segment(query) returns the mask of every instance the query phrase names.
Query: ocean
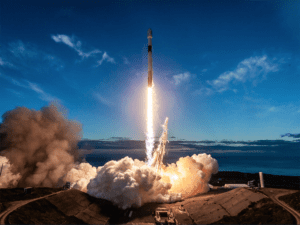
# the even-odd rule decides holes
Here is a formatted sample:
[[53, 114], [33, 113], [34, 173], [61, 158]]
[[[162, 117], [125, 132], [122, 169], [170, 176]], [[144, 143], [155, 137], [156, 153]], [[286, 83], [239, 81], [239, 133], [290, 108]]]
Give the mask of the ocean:
[[[237, 147], [237, 146], [212, 145], [208, 146], [191, 143], [184, 142], [186, 143], [175, 143], [167, 145], [167, 153], [164, 158], [164, 164], [175, 163], [181, 157], [191, 156], [194, 154], [200, 154], [204, 153], [209, 154], [218, 161], [219, 167], [219, 171], [236, 171], [250, 173], [255, 173], [262, 172], [266, 174], [296, 176], [300, 176], [300, 162], [299, 151], [295, 151], [295, 145], [289, 149], [285, 148], [289, 146], [282, 147], [274, 145], [262, 146], [258, 147], [257, 145], [248, 147], [250, 145]], [[132, 142], [129, 144], [123, 141], [124, 142], [115, 142], [103, 145], [103, 142], [97, 145], [97, 148], [90, 148], [90, 154], [86, 154], [85, 157], [86, 161], [95, 167], [102, 166], [107, 162], [113, 160], [119, 160], [127, 156], [137, 160], [146, 161], [146, 155], [144, 148], [135, 148], [145, 144], [139, 142], [136, 147]]]

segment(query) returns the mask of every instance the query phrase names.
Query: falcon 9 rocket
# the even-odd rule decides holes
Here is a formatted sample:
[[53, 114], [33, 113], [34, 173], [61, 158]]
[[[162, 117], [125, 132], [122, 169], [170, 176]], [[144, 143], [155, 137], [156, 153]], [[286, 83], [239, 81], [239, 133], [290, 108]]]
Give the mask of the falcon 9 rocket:
[[150, 87], [150, 89], [153, 85], [153, 76], [152, 59], [152, 30], [150, 29], [148, 29], [147, 37], [148, 39], [148, 87]]

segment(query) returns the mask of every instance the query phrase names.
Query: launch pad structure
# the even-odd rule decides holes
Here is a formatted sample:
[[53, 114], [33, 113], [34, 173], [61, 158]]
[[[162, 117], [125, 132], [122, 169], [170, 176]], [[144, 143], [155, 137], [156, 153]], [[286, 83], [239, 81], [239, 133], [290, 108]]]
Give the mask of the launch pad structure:
[[0, 171], [0, 176], [1, 176], [3, 168], [3, 163]]

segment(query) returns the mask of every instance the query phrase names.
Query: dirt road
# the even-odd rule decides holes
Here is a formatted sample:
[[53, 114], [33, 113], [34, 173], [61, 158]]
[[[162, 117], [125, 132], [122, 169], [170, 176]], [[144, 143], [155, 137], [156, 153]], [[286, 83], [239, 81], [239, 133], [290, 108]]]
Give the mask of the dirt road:
[[282, 201], [281, 202], [278, 198], [281, 196], [289, 194], [290, 193], [278, 193], [276, 194], [271, 191], [266, 190], [262, 190], [263, 193], [277, 204], [281, 206], [289, 212], [294, 216], [296, 220], [298, 225], [300, 225], [300, 213], [299, 213], [291, 207]]
[[279, 204], [287, 210], [296, 218], [297, 222], [298, 225], [300, 225], [300, 213], [299, 213], [294, 209], [292, 208], [284, 202], [278, 199], [281, 195], [282, 196], [286, 194], [279, 194], [275, 196], [275, 198], [279, 203]]
[[18, 201], [11, 202], [9, 207], [3, 212], [0, 213], [0, 225], [5, 224], [5, 221], [8, 215], [20, 207], [25, 205], [31, 202], [48, 197], [54, 195], [58, 194], [59, 193], [64, 191], [60, 191], [55, 193], [54, 193], [41, 197], [33, 199], [28, 200]]

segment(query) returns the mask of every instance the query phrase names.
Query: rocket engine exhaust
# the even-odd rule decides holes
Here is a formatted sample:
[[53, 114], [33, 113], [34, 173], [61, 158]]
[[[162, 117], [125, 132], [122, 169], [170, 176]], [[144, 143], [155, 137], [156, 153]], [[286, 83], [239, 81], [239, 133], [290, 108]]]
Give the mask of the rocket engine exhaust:
[[160, 173], [161, 172], [161, 168], [163, 164], [163, 158], [165, 154], [165, 147], [168, 140], [167, 141], [168, 135], [167, 129], [168, 121], [168, 117], [167, 117], [163, 126], [163, 133], [161, 136], [159, 141], [160, 141], [159, 145], [155, 151], [154, 150], [153, 157], [153, 161], [152, 168], [153, 166], [156, 170], [156, 171]]
[[147, 34], [148, 42], [148, 89], [147, 110], [147, 138], [146, 142], [147, 160], [148, 165], [151, 166], [153, 162], [153, 157], [152, 155], [154, 146], [154, 142], [153, 121], [153, 79], [152, 56], [152, 31], [153, 30], [149, 29]]

